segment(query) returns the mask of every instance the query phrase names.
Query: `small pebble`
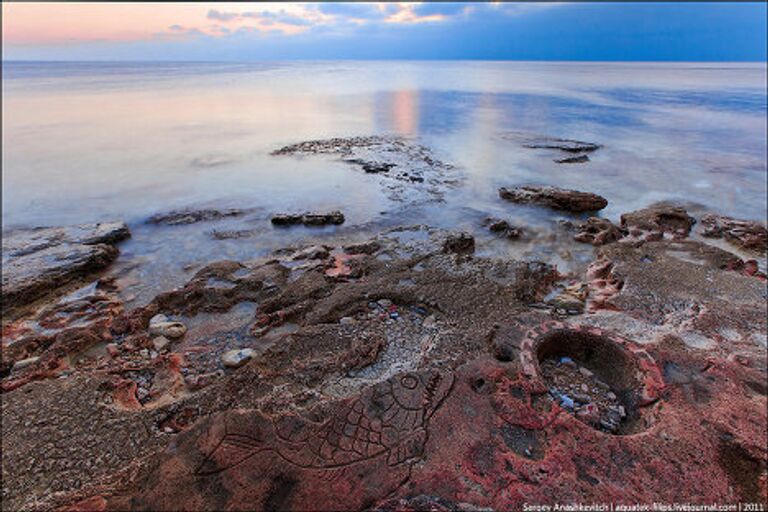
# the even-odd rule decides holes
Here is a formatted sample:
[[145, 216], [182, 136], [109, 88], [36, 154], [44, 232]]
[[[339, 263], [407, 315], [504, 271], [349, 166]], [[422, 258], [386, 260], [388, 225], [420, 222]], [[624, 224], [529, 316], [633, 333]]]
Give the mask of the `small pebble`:
[[388, 308], [392, 305], [392, 301], [388, 299], [381, 299], [377, 301], [378, 305], [384, 308]]
[[161, 323], [165, 323], [169, 321], [166, 315], [162, 314], [157, 314], [151, 318], [149, 324], [151, 325]]
[[164, 336], [159, 336], [152, 339], [153, 346], [157, 352], [161, 351], [170, 345], [170, 340]]
[[356, 323], [354, 319], [351, 317], [342, 317], [339, 321], [340, 324], [343, 325], [350, 325]]
[[37, 356], [36, 356], [24, 359], [15, 362], [13, 366], [13, 370], [17, 370], [33, 364], [37, 362], [40, 358]]
[[255, 356], [255, 350], [248, 348], [244, 349], [237, 349], [228, 351], [221, 355], [221, 359], [224, 366], [231, 368], [238, 368], [244, 364]]
[[164, 336], [168, 338], [178, 338], [184, 335], [187, 329], [181, 322], [160, 322], [158, 323], [150, 324], [149, 333], [156, 336]]

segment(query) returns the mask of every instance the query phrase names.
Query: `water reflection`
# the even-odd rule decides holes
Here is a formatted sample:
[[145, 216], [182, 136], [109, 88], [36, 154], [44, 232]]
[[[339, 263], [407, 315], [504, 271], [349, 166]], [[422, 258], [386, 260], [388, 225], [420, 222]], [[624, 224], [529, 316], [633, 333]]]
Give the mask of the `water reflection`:
[[[603, 215], [613, 218], [657, 200], [680, 199], [738, 217], [763, 219], [766, 215], [766, 65], [431, 62], [225, 64], [3, 63], [3, 226], [102, 221], [108, 218], [126, 218], [137, 235], [124, 251], [173, 266], [183, 245], [190, 260], [260, 254], [273, 247], [307, 239], [307, 233], [274, 233], [263, 223], [271, 211], [344, 209], [350, 231], [357, 225], [377, 226], [415, 221], [454, 227], [470, 224], [485, 215], [495, 214], [537, 227], [555, 221], [560, 214], [543, 209], [518, 208], [497, 200], [497, 186], [534, 182], [595, 191], [611, 201]], [[268, 154], [279, 146], [303, 140], [381, 133], [417, 136], [458, 169], [464, 179], [443, 204], [399, 211], [365, 173], [354, 172], [349, 165], [325, 158], [274, 158]], [[152, 214], [178, 208], [207, 206], [257, 208], [259, 213], [241, 229], [264, 229], [255, 240], [212, 242], [205, 226], [163, 231], [161, 235], [141, 223]], [[587, 165], [560, 166], [548, 155], [522, 148], [499, 137], [504, 131], [520, 131], [599, 142], [604, 146]]]

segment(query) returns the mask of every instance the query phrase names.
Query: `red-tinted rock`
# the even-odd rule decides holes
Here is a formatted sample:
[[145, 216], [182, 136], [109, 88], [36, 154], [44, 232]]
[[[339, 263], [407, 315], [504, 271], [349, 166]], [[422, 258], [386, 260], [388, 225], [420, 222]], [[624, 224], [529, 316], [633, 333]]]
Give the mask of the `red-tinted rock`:
[[422, 457], [431, 418], [448, 396], [453, 384], [453, 375], [436, 372], [421, 372], [399, 375], [369, 389], [358, 398], [342, 401], [324, 410], [323, 417], [312, 420], [297, 416], [268, 417], [256, 411], [232, 411], [220, 414], [194, 428], [180, 438], [174, 451], [160, 465], [130, 502], [131, 508], [139, 510], [218, 509], [243, 510], [354, 510], [362, 508], [397, 489], [409, 475], [412, 463]]
[[596, 217], [590, 217], [587, 221], [579, 226], [578, 233], [573, 237], [577, 241], [598, 246], [617, 241], [624, 236], [624, 232], [613, 224], [610, 220]]
[[768, 231], [765, 225], [755, 221], [740, 220], [729, 217], [712, 214], [707, 214], [700, 219], [703, 229], [702, 235], [707, 237], [718, 238], [722, 238], [735, 245], [744, 249], [762, 252], [768, 251]]
[[684, 208], [668, 203], [661, 202], [640, 210], [622, 214], [620, 224], [623, 229], [628, 230], [630, 235], [648, 240], [660, 240], [664, 233], [668, 233], [677, 238], [685, 238], [689, 233], [695, 221]]
[[554, 209], [575, 212], [584, 212], [601, 210], [607, 206], [608, 202], [605, 198], [596, 194], [547, 186], [523, 186], [510, 188], [503, 187], [498, 190], [501, 198], [512, 202], [526, 204], [530, 203], [549, 207]]

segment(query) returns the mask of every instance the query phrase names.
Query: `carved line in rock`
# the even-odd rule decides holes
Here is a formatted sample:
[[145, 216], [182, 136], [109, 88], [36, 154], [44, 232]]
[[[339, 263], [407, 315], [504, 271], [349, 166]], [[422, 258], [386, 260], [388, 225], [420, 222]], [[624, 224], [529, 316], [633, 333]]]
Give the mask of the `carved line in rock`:
[[[313, 423], [293, 416], [281, 418], [298, 424], [300, 434], [309, 429], [308, 434], [298, 437], [295, 432], [287, 433], [278, 421], [271, 418], [264, 422], [270, 431], [264, 433], [252, 428], [247, 432], [230, 431], [226, 421], [224, 434], [211, 452], [194, 471], [194, 475], [201, 477], [212, 475], [230, 469], [263, 452], [271, 452], [284, 461], [299, 468], [313, 470], [330, 470], [342, 468], [386, 454], [389, 466], [415, 461], [422, 456], [428, 436], [429, 420], [445, 400], [453, 388], [454, 376], [431, 371], [428, 378], [417, 373], [398, 375], [367, 390], [350, 404], [342, 403], [336, 407], [332, 416], [319, 423]], [[254, 411], [254, 418], [264, 417]]]

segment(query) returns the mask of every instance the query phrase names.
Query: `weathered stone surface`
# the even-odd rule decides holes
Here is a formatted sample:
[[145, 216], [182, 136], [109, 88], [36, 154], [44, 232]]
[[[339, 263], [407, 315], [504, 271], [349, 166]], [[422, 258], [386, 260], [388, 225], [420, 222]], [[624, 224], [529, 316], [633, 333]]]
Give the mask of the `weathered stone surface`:
[[657, 240], [665, 234], [669, 234], [676, 238], [685, 238], [689, 233], [696, 220], [683, 208], [670, 203], [660, 202], [640, 210], [622, 214], [620, 224], [622, 228], [628, 230], [631, 236], [651, 240]]
[[246, 212], [241, 209], [201, 209], [199, 210], [186, 210], [155, 214], [146, 221], [151, 224], [178, 225], [184, 225], [207, 221], [217, 220], [230, 217], [242, 216]]
[[765, 225], [755, 221], [740, 220], [729, 217], [713, 214], [705, 214], [700, 220], [703, 229], [702, 235], [706, 237], [717, 238], [723, 238], [729, 242], [743, 249], [764, 253], [768, 250], [768, 230]]
[[669, 241], [644, 242], [640, 247], [622, 243], [606, 245], [599, 250], [600, 259], [591, 266], [590, 297], [595, 299], [591, 306], [598, 309], [606, 308], [622, 311], [639, 320], [658, 326], [665, 326], [666, 331], [695, 330], [715, 340], [722, 339], [721, 329], [728, 328], [740, 333], [749, 330], [764, 332], [766, 328], [764, 316], [765, 286], [764, 280], [746, 274], [743, 261], [733, 254], [697, 241]]
[[622, 230], [614, 225], [610, 220], [596, 217], [590, 217], [578, 227], [578, 231], [574, 238], [578, 242], [589, 243], [595, 246], [599, 246], [616, 241], [622, 238], [625, 234]]
[[2, 258], [3, 264], [2, 287], [2, 308], [4, 312], [11, 312], [55, 291], [66, 284], [105, 268], [118, 256], [118, 250], [112, 245], [130, 236], [127, 226], [120, 222], [73, 226], [14, 230], [3, 235]]
[[351, 254], [372, 254], [381, 249], [381, 244], [375, 241], [371, 241], [360, 243], [347, 245], [343, 248], [346, 253]]
[[509, 188], [503, 187], [498, 190], [501, 198], [512, 202], [525, 204], [530, 203], [549, 207], [555, 209], [576, 212], [596, 211], [604, 208], [609, 203], [606, 199], [596, 194], [547, 186], [522, 186]]
[[[431, 418], [449, 394], [453, 385], [453, 376], [434, 371], [401, 374], [367, 390], [359, 397], [330, 404], [319, 411], [308, 411], [308, 417], [294, 416], [267, 417], [256, 411], [230, 412], [221, 414], [199, 425], [179, 440], [177, 454], [159, 466], [146, 491], [132, 498], [129, 505], [136, 510], [202, 509], [296, 510], [358, 510], [397, 489], [407, 475], [411, 464], [422, 457]], [[218, 487], [205, 494], [189, 492], [192, 481], [215, 482]], [[356, 468], [341, 479], [329, 479], [329, 472], [344, 472], [344, 468]]]
[[461, 232], [463, 233], [453, 234], [449, 235], [446, 239], [443, 247], [445, 252], [461, 254], [464, 253], [470, 253], [474, 252], [475, 246], [475, 241], [473, 236], [468, 233]]
[[[323, 260], [294, 260], [295, 248], [252, 263], [224, 261], [205, 266], [187, 284], [97, 327], [68, 332], [71, 345], [58, 345], [56, 361], [82, 361], [3, 395], [2, 449], [4, 506], [14, 509], [96, 508], [110, 510], [238, 510], [399, 509], [518, 510], [526, 503], [758, 502], [766, 499], [766, 427], [764, 282], [746, 275], [746, 264], [727, 252], [695, 242], [614, 243], [603, 246], [590, 272], [589, 307], [602, 299], [605, 308], [560, 322], [526, 305], [540, 303], [563, 278], [549, 265], [462, 257], [442, 253], [447, 232], [421, 228], [392, 230], [376, 236], [377, 249], [350, 255], [334, 247]], [[147, 326], [153, 321], [183, 320], [188, 333], [154, 357]], [[569, 357], [579, 370], [575, 392], [565, 372], [556, 383], [577, 405], [551, 395], [543, 365]], [[257, 355], [236, 371], [221, 370], [222, 353], [253, 348]], [[114, 354], [77, 359], [81, 349], [108, 341]], [[613, 408], [592, 418], [581, 415], [582, 400]], [[27, 368], [40, 368], [53, 346], [14, 359], [44, 355]], [[581, 301], [587, 294], [578, 281], [564, 292]], [[14, 324], [8, 330], [16, 340], [26, 327]], [[53, 326], [59, 317], [52, 311], [43, 322]], [[82, 429], [83, 417], [93, 428]]]

